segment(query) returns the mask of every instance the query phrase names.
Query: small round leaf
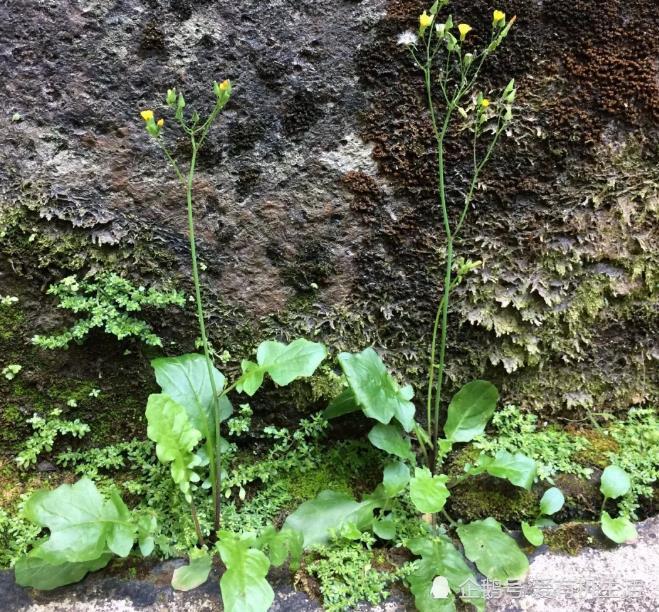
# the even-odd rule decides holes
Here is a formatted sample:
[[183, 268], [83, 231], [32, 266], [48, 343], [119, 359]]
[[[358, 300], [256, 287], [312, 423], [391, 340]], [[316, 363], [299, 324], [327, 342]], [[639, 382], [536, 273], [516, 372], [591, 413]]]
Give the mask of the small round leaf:
[[629, 476], [624, 470], [617, 466], [612, 465], [605, 468], [601, 478], [601, 482], [600, 489], [604, 496], [608, 498], [615, 499], [624, 495], [631, 489], [631, 481]]

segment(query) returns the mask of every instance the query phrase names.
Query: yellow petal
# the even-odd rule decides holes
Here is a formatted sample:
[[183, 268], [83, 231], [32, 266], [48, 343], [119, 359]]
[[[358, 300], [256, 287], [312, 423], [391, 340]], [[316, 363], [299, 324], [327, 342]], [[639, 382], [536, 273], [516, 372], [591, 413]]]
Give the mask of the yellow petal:
[[424, 11], [419, 17], [419, 23], [421, 27], [421, 28], [425, 28], [429, 27], [432, 23], [433, 18]]
[[223, 92], [228, 90], [230, 86], [230, 82], [227, 78], [227, 80], [225, 80], [221, 83], [219, 85], [220, 90], [223, 91]]
[[466, 36], [472, 29], [473, 28], [469, 25], [464, 23], [462, 23], [458, 25], [458, 30], [460, 34], [460, 40], [464, 40]]
[[151, 110], [145, 110], [140, 112], [140, 114], [144, 121], [149, 121], [153, 119], [154, 115], [153, 111]]
[[163, 118], [161, 118], [156, 122], [157, 126], [161, 128], [163, 127], [165, 122]]
[[484, 97], [481, 101], [481, 105], [484, 109], [485, 108], [489, 107], [490, 103], [489, 99], [485, 98]]
[[497, 23], [505, 20], [505, 13], [502, 11], [498, 10], [494, 10], [493, 13], [493, 19], [494, 23]]

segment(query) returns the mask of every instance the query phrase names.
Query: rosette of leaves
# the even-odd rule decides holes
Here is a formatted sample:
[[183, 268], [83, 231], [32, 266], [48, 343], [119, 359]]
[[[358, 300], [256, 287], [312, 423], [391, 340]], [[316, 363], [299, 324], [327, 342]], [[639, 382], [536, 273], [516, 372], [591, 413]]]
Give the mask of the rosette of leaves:
[[[499, 393], [490, 382], [478, 380], [467, 383], [450, 400], [442, 429], [444, 436], [438, 439], [436, 449], [431, 448], [431, 440], [421, 423], [416, 421], [411, 387], [400, 384], [388, 370], [376, 351], [369, 348], [359, 353], [341, 353], [337, 358], [345, 376], [346, 388], [328, 407], [324, 413], [327, 418], [346, 418], [357, 411], [375, 422], [367, 436], [372, 444], [390, 457], [384, 468], [382, 484], [359, 501], [344, 493], [323, 490], [314, 500], [306, 501], [286, 519], [285, 526], [304, 533], [304, 548], [325, 543], [335, 534], [356, 536], [363, 531], [371, 531], [382, 540], [403, 543], [418, 558], [406, 579], [415, 598], [416, 605], [420, 612], [454, 610], [456, 599], [464, 595], [462, 587], [466, 582], [477, 587], [477, 581], [466, 560], [473, 562], [479, 572], [491, 580], [510, 580], [525, 577], [529, 562], [514, 540], [494, 518], [459, 525], [444, 512], [453, 486], [465, 479], [483, 474], [506, 480], [516, 486], [529, 490], [536, 479], [536, 463], [521, 453], [498, 452], [494, 455], [482, 453], [474, 464], [465, 466], [465, 474], [452, 483], [441, 471], [441, 462], [456, 444], [466, 443], [483, 434], [496, 408]], [[406, 497], [419, 514], [419, 531], [427, 535], [400, 542], [397, 532], [397, 498]], [[446, 577], [451, 591], [445, 598], [435, 598], [431, 591], [437, 577]], [[480, 610], [485, 609], [482, 593], [474, 598], [473, 587], [467, 601]], [[434, 464], [429, 462], [429, 457], [437, 457]]]
[[24, 507], [24, 517], [48, 531], [49, 535], [36, 543], [27, 555], [15, 563], [15, 575], [17, 584], [44, 590], [49, 590], [81, 580], [88, 572], [100, 569], [108, 564], [113, 555], [127, 558], [137, 541], [143, 556], [150, 555], [154, 546], [154, 535], [157, 527], [153, 516], [131, 512], [116, 491], [112, 491], [107, 497], [102, 495], [90, 479], [84, 478], [73, 485], [65, 484], [52, 491], [37, 491], [30, 496]]

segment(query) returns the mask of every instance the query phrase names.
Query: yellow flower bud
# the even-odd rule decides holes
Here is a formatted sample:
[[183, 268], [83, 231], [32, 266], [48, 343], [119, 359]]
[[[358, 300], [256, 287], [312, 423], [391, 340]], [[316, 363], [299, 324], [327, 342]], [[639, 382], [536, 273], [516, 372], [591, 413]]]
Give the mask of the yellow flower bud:
[[490, 106], [490, 102], [489, 99], [485, 98], [483, 98], [480, 103], [482, 108], [487, 108]]
[[458, 30], [460, 34], [460, 41], [464, 41], [466, 36], [472, 29], [472, 27], [467, 24], [463, 23], [462, 23], [458, 25]]
[[498, 10], [494, 10], [493, 13], [493, 20], [494, 24], [499, 24], [504, 22], [505, 20], [505, 13], [502, 11]]
[[227, 78], [227, 80], [225, 80], [219, 84], [219, 87], [222, 92], [224, 92], [228, 90], [230, 86], [230, 82]]
[[425, 29], [431, 25], [433, 20], [432, 16], [427, 14], [425, 10], [419, 17], [419, 22], [421, 29]]
[[160, 118], [156, 123], [156, 125], [160, 128], [162, 128], [163, 127], [165, 122], [163, 118]]
[[149, 121], [153, 120], [154, 114], [152, 110], [145, 110], [140, 112], [140, 114], [144, 121], [148, 122]]

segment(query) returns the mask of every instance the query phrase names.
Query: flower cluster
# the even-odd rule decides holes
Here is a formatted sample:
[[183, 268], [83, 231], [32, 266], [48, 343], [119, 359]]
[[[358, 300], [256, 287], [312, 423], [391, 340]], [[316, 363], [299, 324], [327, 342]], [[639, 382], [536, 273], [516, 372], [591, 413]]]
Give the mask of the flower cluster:
[[[183, 94], [174, 89], [168, 89], [165, 101], [167, 106], [174, 110], [176, 119], [181, 125], [183, 122], [183, 115], [186, 102]], [[140, 115], [145, 122], [146, 129], [149, 134], [154, 137], [159, 137], [166, 121], [162, 118], [156, 120], [153, 110], [147, 109], [140, 112]], [[226, 79], [220, 83], [213, 81], [213, 91], [216, 97], [216, 108], [220, 109], [227, 103], [231, 95], [232, 87], [230, 80]], [[198, 117], [193, 113], [193, 123], [197, 123]]]
[[[418, 17], [419, 26], [417, 34], [409, 31], [399, 35], [398, 43], [405, 46], [415, 46], [420, 38], [424, 38], [428, 29], [434, 30], [437, 38], [444, 41], [449, 51], [459, 50], [460, 43], [465, 41], [469, 33], [473, 30], [472, 26], [466, 23], [458, 23], [457, 28], [457, 38], [451, 31], [454, 26], [452, 15], [443, 23], [437, 22], [437, 15], [439, 10], [448, 4], [448, 0], [438, 0], [427, 11], [423, 11]], [[492, 23], [493, 33], [492, 40], [487, 49], [488, 52], [493, 51], [506, 36], [516, 17], [507, 22], [506, 15], [502, 10], [493, 10], [493, 18]]]
[[164, 119], [160, 118], [156, 121], [153, 110], [148, 109], [146, 110], [142, 110], [140, 114], [142, 118], [145, 122], [148, 133], [155, 137], [159, 136], [161, 130], [164, 126]]

